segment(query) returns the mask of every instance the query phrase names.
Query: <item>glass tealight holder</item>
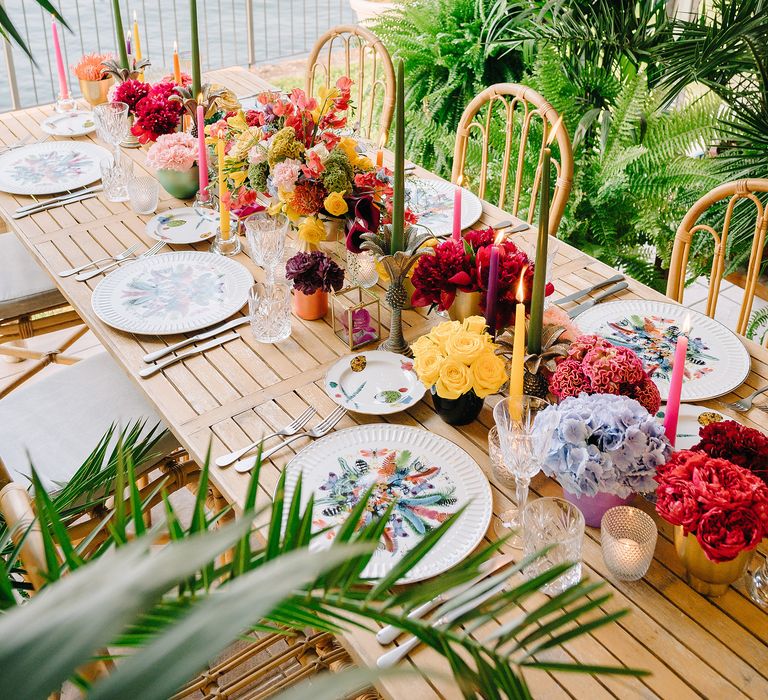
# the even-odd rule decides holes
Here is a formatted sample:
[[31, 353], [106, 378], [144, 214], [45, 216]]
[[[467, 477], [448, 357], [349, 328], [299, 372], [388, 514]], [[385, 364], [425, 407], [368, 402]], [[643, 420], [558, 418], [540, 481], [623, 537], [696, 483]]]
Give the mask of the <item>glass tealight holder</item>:
[[210, 251], [225, 256], [233, 256], [239, 254], [241, 250], [241, 243], [236, 228], [232, 227], [225, 235], [220, 227], [218, 227], [210, 249]]
[[379, 277], [374, 256], [369, 251], [364, 251], [360, 253], [354, 253], [347, 250], [346, 259], [346, 278], [350, 285], [360, 286], [365, 288], [369, 288], [375, 285], [378, 281]]
[[624, 581], [635, 581], [641, 579], [647, 572], [653, 558], [658, 535], [656, 524], [650, 516], [641, 510], [630, 506], [618, 506], [608, 510], [604, 515], [601, 522], [601, 544], [603, 559], [609, 571], [616, 579]]
[[345, 288], [331, 294], [332, 327], [335, 334], [348, 346], [351, 351], [379, 340], [381, 336], [380, 311], [380, 303], [377, 295], [359, 286]]
[[751, 599], [756, 603], [762, 607], [768, 609], [768, 559], [764, 559], [758, 567], [748, 574], [746, 580], [747, 586]]
[[65, 98], [58, 94], [54, 109], [56, 112], [61, 114], [71, 112], [77, 109], [77, 102], [73, 97], [69, 96]]
[[159, 182], [153, 176], [144, 176], [134, 178], [128, 182], [127, 188], [130, 200], [130, 204], [133, 211], [138, 214], [153, 214], [157, 208], [159, 196]]
[[217, 212], [217, 207], [213, 197], [208, 189], [205, 190], [198, 190], [195, 196], [193, 207], [198, 214], [202, 217], [207, 217], [210, 212]]

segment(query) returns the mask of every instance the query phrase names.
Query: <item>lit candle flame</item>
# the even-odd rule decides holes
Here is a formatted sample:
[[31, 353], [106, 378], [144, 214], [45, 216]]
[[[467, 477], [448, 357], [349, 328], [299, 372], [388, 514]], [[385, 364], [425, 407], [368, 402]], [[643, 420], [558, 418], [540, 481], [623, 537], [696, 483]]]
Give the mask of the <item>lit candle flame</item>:
[[135, 9], [133, 13], [133, 19], [135, 23], [137, 20], [137, 12]]
[[685, 335], [687, 336], [690, 332], [692, 323], [690, 314], [687, 314], [683, 323], [681, 330], [681, 334]]
[[173, 49], [174, 53], [177, 53], [178, 51], [177, 41], [174, 41]]
[[525, 292], [524, 287], [524, 281], [525, 275], [527, 271], [527, 266], [524, 266], [521, 270], [516, 293], [516, 298], [518, 303], [524, 303]]
[[501, 232], [498, 232], [494, 240], [494, 244], [496, 245], [500, 245], [505, 239], [506, 235], [504, 231], [499, 231]]
[[462, 187], [463, 181], [464, 179], [463, 174], [460, 174], [456, 182], [456, 186], [458, 187]]

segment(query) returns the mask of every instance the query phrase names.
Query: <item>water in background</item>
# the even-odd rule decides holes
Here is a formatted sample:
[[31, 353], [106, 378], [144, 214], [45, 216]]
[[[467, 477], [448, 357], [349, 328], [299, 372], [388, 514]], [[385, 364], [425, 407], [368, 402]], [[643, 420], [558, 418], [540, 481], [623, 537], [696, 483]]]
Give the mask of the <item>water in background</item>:
[[[253, 4], [254, 63], [265, 63], [307, 53], [316, 39], [332, 25], [355, 22], [348, 0], [198, 0], [200, 50], [204, 70], [249, 63], [246, 27], [246, 4]], [[20, 106], [25, 107], [53, 101], [59, 88], [51, 41], [50, 18], [33, 0], [5, 0], [5, 8], [35, 57], [36, 65], [16, 46], [12, 51], [12, 67], [15, 71]], [[131, 30], [134, 10], [138, 16], [143, 56], [153, 59], [150, 80], [170, 72], [174, 39], [178, 41], [184, 71], [185, 56], [188, 64], [190, 33], [188, 0], [121, 0], [124, 30]], [[74, 65], [83, 53], [115, 51], [115, 35], [110, 0], [53, 0], [73, 31], [60, 31], [66, 66]], [[0, 51], [0, 111], [11, 109], [12, 105], [6, 53]], [[68, 71], [70, 86], [74, 95], [79, 95], [77, 79]]]

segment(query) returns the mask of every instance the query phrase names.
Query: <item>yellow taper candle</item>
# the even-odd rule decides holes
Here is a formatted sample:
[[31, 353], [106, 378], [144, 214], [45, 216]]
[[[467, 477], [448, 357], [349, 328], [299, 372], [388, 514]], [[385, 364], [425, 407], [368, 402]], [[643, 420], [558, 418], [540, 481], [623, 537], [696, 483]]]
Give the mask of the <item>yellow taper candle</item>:
[[516, 296], [517, 300], [514, 331], [512, 364], [511, 365], [509, 390], [510, 412], [513, 420], [520, 420], [520, 400], [524, 393], [525, 330], [525, 317], [526, 319], [524, 300], [524, 279], [526, 267], [521, 270]]
[[137, 17], [137, 13], [138, 12], [134, 11], [133, 16], [133, 44], [134, 42], [133, 50], [136, 61], [140, 61], [142, 59], [141, 44], [140, 40], [139, 27]]
[[218, 175], [219, 197], [220, 223], [220, 227], [222, 240], [229, 240], [230, 234], [230, 213], [228, 207], [224, 201], [223, 195], [226, 191], [226, 181], [224, 173], [224, 140], [219, 138], [216, 145], [217, 149]]

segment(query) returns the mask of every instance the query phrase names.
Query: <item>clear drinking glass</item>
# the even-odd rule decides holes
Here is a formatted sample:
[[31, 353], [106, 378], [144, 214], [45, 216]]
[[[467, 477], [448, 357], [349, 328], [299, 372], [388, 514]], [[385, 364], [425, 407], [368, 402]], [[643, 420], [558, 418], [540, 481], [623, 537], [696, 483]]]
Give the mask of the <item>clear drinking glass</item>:
[[128, 116], [129, 108], [127, 104], [122, 102], [108, 102], [94, 107], [93, 112], [98, 138], [113, 146], [115, 163], [119, 164], [121, 160], [120, 144], [129, 134], [129, 127]]
[[149, 214], [154, 213], [158, 206], [159, 194], [159, 182], [152, 176], [135, 177], [128, 182], [127, 186], [131, 207], [136, 214]]
[[288, 233], [289, 221], [285, 215], [272, 216], [265, 212], [258, 212], [245, 219], [246, 236], [250, 256], [254, 263], [264, 268], [268, 283], [274, 281], [276, 268], [282, 263], [286, 237]]
[[255, 283], [249, 293], [249, 306], [251, 326], [255, 338], [258, 342], [269, 343], [276, 343], [289, 337], [291, 332], [291, 287], [287, 282]]
[[656, 524], [648, 514], [632, 506], [618, 506], [607, 510], [601, 521], [601, 545], [603, 558], [607, 567], [613, 576], [618, 580], [631, 581], [639, 580], [646, 574], [653, 558], [658, 534]]
[[523, 573], [530, 580], [559, 564], [570, 562], [574, 565], [553, 581], [541, 587], [541, 591], [549, 595], [557, 595], [580, 581], [582, 568], [581, 555], [585, 526], [584, 516], [577, 507], [560, 498], [545, 497], [532, 501], [524, 507], [522, 516], [523, 530], [523, 551], [525, 558], [550, 546], [546, 554], [536, 559], [524, 569]]
[[[765, 559], [756, 569], [747, 575], [746, 580], [747, 586], [751, 599], [756, 603], [764, 608], [768, 608], [768, 559]], [[758, 562], [760, 557], [757, 557]]]
[[110, 156], [101, 159], [100, 165], [104, 194], [109, 201], [118, 202], [129, 201], [128, 185], [133, 177], [133, 162], [129, 157], [116, 161]]
[[549, 404], [545, 399], [529, 396], [500, 400], [494, 408], [494, 415], [503, 461], [503, 465], [496, 478], [515, 488], [515, 506], [499, 514], [504, 534], [510, 529], [516, 531], [516, 535], [509, 541], [510, 545], [518, 548], [522, 545], [520, 511], [526, 505], [531, 478], [540, 471], [557, 419], [554, 415], [541, 414]]

